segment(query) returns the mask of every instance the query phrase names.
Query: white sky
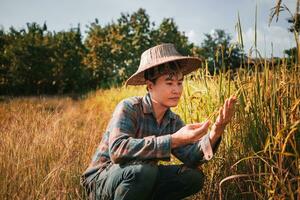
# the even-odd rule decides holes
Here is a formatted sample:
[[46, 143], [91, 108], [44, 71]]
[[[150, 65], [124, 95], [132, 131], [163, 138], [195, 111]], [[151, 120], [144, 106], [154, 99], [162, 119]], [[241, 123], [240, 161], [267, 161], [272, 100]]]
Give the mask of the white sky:
[[[258, 47], [262, 54], [268, 57], [271, 55], [271, 43], [273, 43], [273, 54], [276, 56], [283, 56], [283, 50], [295, 46], [293, 35], [287, 31], [288, 24], [286, 20], [288, 16], [287, 12], [281, 14], [278, 22], [273, 21], [270, 27], [268, 23], [271, 8], [275, 5], [276, 0], [147, 0], [49, 0], [0, 0], [0, 26], [6, 30], [12, 26], [16, 28], [24, 28], [27, 22], [36, 22], [39, 24], [46, 22], [49, 31], [57, 31], [66, 30], [80, 23], [82, 31], [86, 31], [86, 25], [94, 21], [95, 17], [99, 19], [100, 24], [105, 25], [113, 20], [115, 21], [121, 16], [121, 12], [130, 14], [136, 11], [140, 8], [144, 8], [150, 17], [150, 22], [154, 21], [157, 25], [165, 18], [173, 17], [180, 31], [184, 31], [189, 38], [189, 40], [199, 46], [204, 38], [204, 33], [209, 33], [216, 29], [223, 29], [232, 35], [236, 41], [236, 36], [235, 25], [237, 21], [237, 13], [240, 13], [246, 52], [253, 45], [254, 41], [255, 5], [258, 4]], [[282, 0], [294, 13], [294, 8], [296, 4], [296, 0]]]

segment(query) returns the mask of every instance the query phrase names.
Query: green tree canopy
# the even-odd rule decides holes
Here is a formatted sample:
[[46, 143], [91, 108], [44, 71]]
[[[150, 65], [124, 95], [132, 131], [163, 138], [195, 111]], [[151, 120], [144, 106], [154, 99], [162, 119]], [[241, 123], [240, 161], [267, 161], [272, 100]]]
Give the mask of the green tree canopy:
[[173, 43], [182, 55], [198, 56], [207, 59], [210, 70], [231, 69], [239, 67], [240, 63], [241, 53], [238, 47], [231, 43], [231, 36], [223, 30], [216, 30], [211, 34], [205, 34], [205, 38], [200, 48], [189, 41], [185, 33], [180, 31], [173, 18], [164, 18], [161, 23], [157, 25], [151, 21], [149, 16], [144, 9], [139, 9], [131, 14], [122, 13], [117, 20], [105, 25], [100, 25], [98, 19], [88, 25], [87, 35], [84, 41], [83, 40], [79, 26], [66, 31], [54, 32], [47, 31], [47, 24], [40, 25], [33, 23], [28, 23], [25, 29], [17, 30], [12, 27], [8, 32], [0, 29], [0, 93], [29, 94], [46, 94], [78, 92], [88, 89], [105, 88], [121, 84], [136, 71], [139, 65], [141, 54], [147, 49], [153, 46], [163, 43]]
[[108, 87], [115, 84], [119, 84], [123, 82], [138, 69], [141, 54], [147, 49], [155, 45], [162, 43], [174, 43], [180, 53], [187, 55], [191, 55], [193, 45], [189, 43], [187, 37], [181, 32], [179, 30], [173, 19], [164, 19], [157, 29], [155, 27], [155, 23], [150, 21], [149, 16], [144, 9], [140, 9], [131, 15], [122, 13], [120, 18], [115, 22], [113, 22], [105, 26], [101, 26], [97, 20], [88, 26], [89, 29], [85, 44], [88, 50], [87, 56], [85, 57], [84, 62], [92, 73], [93, 85], [103, 87]]
[[217, 29], [212, 33], [208, 34], [208, 33], [204, 34], [205, 36], [200, 48], [196, 51], [198, 55], [203, 57], [208, 61], [208, 65], [211, 72], [215, 70], [217, 71], [221, 69], [222, 67], [226, 70], [230, 68], [230, 69], [234, 69], [240, 67], [241, 63], [242, 53], [239, 47], [235, 44], [231, 42], [231, 36], [223, 30]]
[[56, 33], [52, 33], [47, 30], [46, 23], [41, 26], [35, 23], [27, 23], [26, 28], [19, 31], [11, 27], [7, 34], [2, 29], [0, 32], [0, 41], [1, 45], [0, 50], [0, 94], [8, 93], [13, 94], [47, 94], [71, 92], [77, 92], [81, 90], [88, 78], [86, 75], [82, 60], [85, 55], [85, 49], [82, 43], [80, 29], [73, 29]]

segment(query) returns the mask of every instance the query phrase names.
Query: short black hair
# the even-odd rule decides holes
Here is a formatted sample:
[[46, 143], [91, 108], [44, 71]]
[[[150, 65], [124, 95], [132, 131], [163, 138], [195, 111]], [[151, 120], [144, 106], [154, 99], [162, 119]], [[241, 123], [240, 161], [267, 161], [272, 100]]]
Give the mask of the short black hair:
[[157, 79], [158, 78], [163, 75], [168, 74], [175, 74], [181, 72], [180, 67], [180, 66], [179, 62], [173, 61], [171, 61], [157, 66], [149, 69], [144, 72], [144, 79], [147, 80], [151, 81], [151, 82], [155, 83]]

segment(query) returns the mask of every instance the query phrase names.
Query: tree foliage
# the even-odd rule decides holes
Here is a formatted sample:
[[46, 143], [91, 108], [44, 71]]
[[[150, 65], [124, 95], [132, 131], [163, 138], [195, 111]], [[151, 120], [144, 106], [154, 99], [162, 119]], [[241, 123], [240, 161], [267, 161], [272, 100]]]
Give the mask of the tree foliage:
[[85, 72], [85, 68], [82, 64], [82, 60], [85, 54], [85, 48], [81, 41], [81, 34], [79, 28], [64, 32], [52, 33], [48, 31], [45, 23], [41, 26], [35, 23], [28, 23], [26, 29], [16, 30], [12, 26], [7, 34], [2, 30], [0, 33], [0, 41], [1, 45], [0, 52], [0, 78], [0, 84], [1, 94], [49, 94], [69, 92], [77, 92], [82, 89], [87, 77]]
[[122, 13], [120, 18], [115, 22], [113, 22], [105, 26], [101, 26], [97, 20], [89, 25], [89, 29], [85, 44], [88, 50], [87, 56], [84, 60], [85, 65], [93, 72], [93, 83], [95, 86], [106, 87], [113, 85], [118, 85], [122, 83], [131, 75], [136, 71], [139, 65], [141, 54], [147, 49], [155, 45], [162, 43], [174, 43], [179, 52], [185, 55], [190, 55], [192, 44], [189, 44], [186, 36], [178, 30], [178, 28], [173, 19], [164, 19], [157, 29], [155, 27], [155, 23], [150, 21], [149, 17], [144, 9], [140, 9], [131, 15]]
[[239, 68], [241, 64], [243, 54], [239, 47], [235, 44], [231, 42], [232, 37], [223, 30], [217, 29], [212, 32], [212, 33], [208, 34], [208, 33], [204, 34], [205, 36], [200, 48], [197, 50], [197, 54], [203, 57], [207, 60], [209, 68], [211, 72], [215, 70], [217, 71], [223, 68], [226, 70], [228, 69], [232, 69]]
[[200, 48], [189, 42], [185, 33], [180, 31], [173, 18], [164, 18], [161, 23], [156, 26], [144, 9], [140, 9], [131, 14], [123, 13], [117, 20], [105, 25], [100, 25], [98, 18], [87, 26], [87, 35], [83, 41], [79, 26], [66, 31], [54, 32], [47, 31], [47, 24], [40, 25], [33, 23], [28, 23], [25, 29], [17, 30], [13, 27], [7, 32], [0, 30], [0, 94], [60, 94], [86, 91], [90, 89], [103, 88], [120, 85], [138, 69], [141, 54], [147, 49], [158, 44], [165, 43], [173, 43], [182, 55], [200, 56], [207, 59], [211, 70], [215, 68], [220, 69], [222, 65], [232, 68], [237, 67], [240, 54], [237, 48], [232, 48], [230, 43], [231, 37], [222, 30], [218, 30], [213, 34], [205, 34], [206, 37]]

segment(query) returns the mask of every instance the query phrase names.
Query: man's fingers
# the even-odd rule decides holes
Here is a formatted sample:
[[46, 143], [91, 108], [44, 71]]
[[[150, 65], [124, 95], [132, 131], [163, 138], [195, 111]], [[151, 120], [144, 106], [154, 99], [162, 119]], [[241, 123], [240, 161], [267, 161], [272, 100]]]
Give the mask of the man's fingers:
[[202, 125], [200, 128], [202, 128], [207, 129], [211, 123], [211, 121], [210, 120], [206, 120]]
[[229, 100], [227, 99], [224, 104], [223, 111], [223, 119], [226, 119], [228, 113], [226, 112], [228, 112]]
[[237, 101], [236, 97], [232, 97], [230, 101], [229, 108], [230, 112], [233, 113], [234, 112], [234, 108]]
[[237, 101], [237, 98], [234, 96], [233, 96], [228, 100], [230, 101], [229, 104], [230, 106], [234, 106]]
[[219, 110], [219, 115], [217, 119], [216, 123], [220, 125], [222, 124], [226, 124], [225, 125], [229, 122], [233, 115], [234, 111], [234, 106], [237, 100], [235, 96], [233, 96], [225, 100], [224, 104]]
[[206, 121], [198, 123], [189, 124], [190, 128], [195, 129], [202, 127], [205, 123], [209, 122], [209, 120]]
[[193, 130], [196, 132], [196, 134], [203, 133], [200, 135], [203, 135], [207, 132], [208, 128], [211, 123], [210, 120], [205, 121], [204, 124], [203, 122], [201, 126]]
[[187, 125], [192, 129], [200, 128], [199, 127], [203, 124], [201, 123], [195, 123]]
[[221, 121], [223, 118], [223, 107], [221, 107], [219, 111], [219, 116]]
[[237, 97], [235, 96], [231, 96], [230, 99], [236, 101], [237, 99]]
[[234, 96], [230, 97], [228, 100], [227, 98], [228, 102], [225, 102], [227, 109], [225, 110], [230, 111], [234, 108], [234, 106], [237, 101], [236, 97]]
[[231, 99], [226, 99], [225, 104], [225, 108], [229, 106], [230, 100]]
[[196, 129], [202, 129], [208, 127], [209, 127], [209, 126], [211, 122], [210, 120], [206, 120], [206, 121], [200, 123], [196, 123], [192, 124], [193, 128]]

